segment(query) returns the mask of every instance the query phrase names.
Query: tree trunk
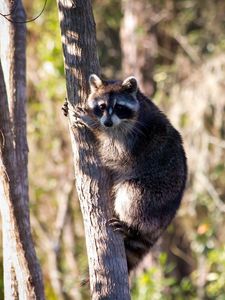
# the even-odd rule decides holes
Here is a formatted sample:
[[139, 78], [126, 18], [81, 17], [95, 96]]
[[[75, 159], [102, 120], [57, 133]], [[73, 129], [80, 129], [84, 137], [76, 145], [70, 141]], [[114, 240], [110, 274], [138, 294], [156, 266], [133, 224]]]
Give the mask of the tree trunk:
[[[0, 21], [0, 118], [0, 200], [1, 202], [0, 209], [2, 220], [3, 242], [4, 286], [5, 299], [44, 299], [44, 292], [40, 268], [37, 260], [31, 235], [29, 213], [28, 182], [27, 172], [28, 150], [26, 136], [26, 118], [25, 103], [26, 99], [25, 94], [26, 85], [25, 64], [26, 28], [24, 24], [17, 24], [8, 21], [1, 16]], [[25, 21], [25, 15], [21, 1], [18, 1], [14, 14], [8, 16], [9, 19], [19, 21]], [[4, 14], [9, 14], [12, 9], [12, 5], [11, 1], [2, 1], [0, 3], [0, 11]]]
[[122, 62], [122, 69], [125, 77], [133, 75], [136, 77], [142, 90], [148, 95], [152, 95], [154, 91], [153, 72], [155, 57], [157, 53], [157, 44], [156, 37], [154, 33], [155, 14], [151, 6], [150, 1], [146, 0], [137, 1], [133, 0], [122, 0], [123, 19], [120, 32], [122, 55], [123, 55]]
[[[130, 299], [128, 281], [127, 266], [123, 242], [121, 237], [113, 232], [111, 228], [107, 226], [107, 221], [111, 216], [109, 206], [109, 199], [110, 183], [108, 175], [104, 169], [100, 165], [99, 159], [94, 148], [94, 140], [92, 134], [85, 128], [73, 130], [69, 121], [74, 160], [76, 181], [76, 185], [84, 221], [86, 241], [89, 262], [90, 284], [92, 300], [101, 299], [123, 300]], [[59, 15], [65, 64], [68, 100], [73, 105], [75, 104], [84, 105], [88, 95], [88, 78], [91, 73], [95, 73], [99, 74], [100, 70], [96, 48], [95, 25], [90, 0], [82, 1], [58, 0]]]

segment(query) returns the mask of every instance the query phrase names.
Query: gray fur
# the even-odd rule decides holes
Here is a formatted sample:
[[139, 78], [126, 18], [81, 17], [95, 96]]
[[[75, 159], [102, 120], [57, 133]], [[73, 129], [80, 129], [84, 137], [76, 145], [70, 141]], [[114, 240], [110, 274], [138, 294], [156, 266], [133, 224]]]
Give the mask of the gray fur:
[[[173, 127], [163, 113], [159, 110], [155, 104], [141, 93], [136, 85], [136, 79], [132, 77], [124, 81], [104, 81], [92, 76], [92, 85], [94, 80], [98, 83], [103, 83], [98, 87], [93, 88], [88, 100], [89, 106], [86, 113], [91, 121], [88, 125], [87, 118], [79, 116], [94, 133], [98, 142], [98, 148], [102, 163], [110, 171], [112, 182], [112, 191], [114, 207], [114, 212], [120, 223], [113, 221], [112, 225], [117, 226], [121, 223], [125, 233], [124, 238], [129, 271], [133, 269], [156, 241], [174, 217], [180, 203], [184, 191], [187, 173], [186, 160], [180, 135]], [[110, 127], [106, 127], [99, 117], [92, 112], [101, 100], [106, 103], [114, 96], [126, 105], [133, 110], [131, 118], [121, 120]], [[112, 108], [109, 115], [113, 117]]]

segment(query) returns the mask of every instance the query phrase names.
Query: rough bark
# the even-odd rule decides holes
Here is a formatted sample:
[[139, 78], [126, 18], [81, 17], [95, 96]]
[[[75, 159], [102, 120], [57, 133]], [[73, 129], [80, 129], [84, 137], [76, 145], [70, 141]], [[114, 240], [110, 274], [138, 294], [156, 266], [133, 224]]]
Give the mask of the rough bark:
[[[108, 176], [106, 172], [100, 165], [99, 159], [94, 148], [94, 140], [92, 134], [85, 128], [73, 130], [69, 121], [73, 149], [76, 185], [84, 221], [87, 250], [89, 262], [90, 286], [92, 299], [102, 299], [123, 300], [130, 299], [128, 281], [127, 267], [123, 242], [121, 237], [113, 232], [111, 228], [107, 226], [107, 221], [110, 217], [109, 204], [109, 196], [110, 184]], [[95, 25], [92, 12], [91, 1], [68, 1], [58, 0], [59, 16], [62, 38], [67, 86], [67, 93], [69, 102], [73, 105], [75, 104], [84, 105], [88, 95], [88, 78], [91, 73], [99, 73], [100, 71], [96, 48]]]
[[[26, 99], [25, 92], [26, 86], [25, 63], [26, 31], [25, 24], [18, 24], [10, 22], [2, 17], [0, 19], [0, 114], [0, 198], [1, 203], [0, 209], [2, 220], [3, 242], [4, 278], [4, 285], [5, 299], [44, 299], [44, 292], [40, 268], [37, 260], [31, 235], [29, 213], [28, 182], [27, 172], [28, 150], [26, 136], [26, 118], [25, 103]], [[20, 21], [25, 21], [25, 15], [21, 1], [18, 1], [14, 14], [10, 15], [10, 19]], [[0, 1], [0, 12], [7, 15], [12, 9], [12, 5], [11, 1]]]

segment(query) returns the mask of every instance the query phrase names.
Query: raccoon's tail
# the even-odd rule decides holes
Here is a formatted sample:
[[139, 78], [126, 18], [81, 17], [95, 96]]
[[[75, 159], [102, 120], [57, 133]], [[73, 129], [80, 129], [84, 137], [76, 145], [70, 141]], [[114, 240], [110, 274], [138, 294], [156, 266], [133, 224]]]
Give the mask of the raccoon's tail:
[[140, 233], [136, 233], [132, 232], [129, 236], [126, 236], [124, 240], [126, 254], [127, 260], [128, 270], [129, 274], [141, 261], [144, 257], [149, 251], [156, 241], [154, 241], [148, 236], [141, 235]]

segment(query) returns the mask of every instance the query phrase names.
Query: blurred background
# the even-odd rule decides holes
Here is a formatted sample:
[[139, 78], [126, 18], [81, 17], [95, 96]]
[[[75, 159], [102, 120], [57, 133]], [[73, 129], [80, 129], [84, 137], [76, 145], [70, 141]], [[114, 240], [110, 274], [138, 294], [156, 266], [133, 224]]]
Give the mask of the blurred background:
[[[139, 268], [132, 280], [132, 300], [174, 300], [193, 299], [225, 300], [225, 59], [225, 0], [210, 1], [186, 0], [123, 0], [94, 0], [93, 5], [97, 29], [98, 49], [103, 75], [109, 79], [122, 79], [126, 76], [135, 75], [138, 79], [143, 92], [152, 99], [168, 116], [173, 124], [182, 134], [187, 155], [189, 168], [189, 178], [182, 206], [173, 223]], [[52, 0], [48, 0], [44, 13], [34, 22], [28, 23], [27, 50], [27, 93], [28, 105], [27, 110], [29, 153], [29, 174], [31, 221], [36, 248], [43, 272], [47, 300], [66, 299], [84, 300], [89, 299], [88, 288], [79, 286], [88, 273], [83, 225], [78, 201], [74, 187], [74, 177], [71, 148], [66, 119], [62, 116], [61, 109], [66, 93], [63, 61], [56, 3]], [[32, 1], [24, 0], [24, 4], [29, 18], [38, 14], [42, 8], [42, 1]], [[0, 252], [0, 299], [3, 299], [2, 254]]]

